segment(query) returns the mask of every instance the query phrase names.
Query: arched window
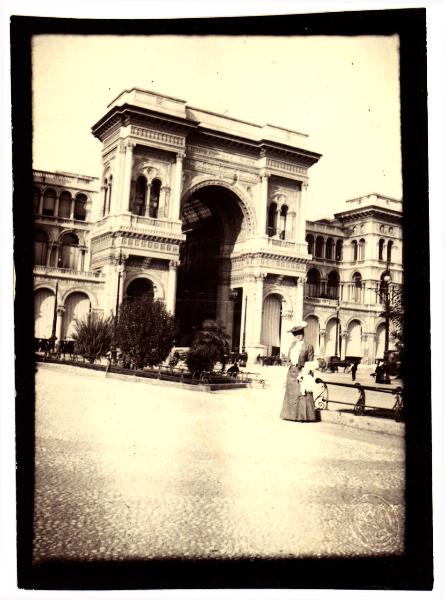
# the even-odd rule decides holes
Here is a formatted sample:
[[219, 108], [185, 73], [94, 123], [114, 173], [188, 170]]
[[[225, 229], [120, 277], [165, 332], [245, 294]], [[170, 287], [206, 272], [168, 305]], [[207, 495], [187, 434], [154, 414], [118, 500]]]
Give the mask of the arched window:
[[107, 212], [109, 213], [111, 209], [112, 192], [113, 184], [113, 177], [114, 176], [110, 175], [108, 183], [108, 201]]
[[287, 205], [283, 205], [281, 208], [280, 213], [280, 238], [284, 240], [286, 236], [286, 223], [287, 219], [288, 207]]
[[342, 240], [338, 240], [336, 243], [335, 258], [335, 260], [340, 261], [342, 260], [343, 256], [343, 242]]
[[385, 241], [384, 239], [380, 239], [378, 244], [379, 250], [379, 260], [382, 261], [384, 260], [384, 249]]
[[137, 298], [142, 297], [148, 295], [153, 300], [154, 294], [154, 289], [153, 282], [147, 278], [140, 277], [133, 280], [128, 286], [125, 294], [126, 298]]
[[334, 241], [332, 238], [328, 238], [328, 239], [326, 243], [326, 258], [331, 260], [335, 257], [333, 256], [334, 250]]
[[76, 235], [72, 233], [67, 233], [62, 238], [60, 244], [58, 266], [61, 268], [78, 270], [82, 270], [79, 264], [79, 241]]
[[340, 281], [338, 272], [334, 271], [331, 271], [328, 276], [327, 285], [327, 294], [328, 298], [333, 299], [337, 299], [339, 296], [339, 281]]
[[34, 261], [36, 265], [46, 265], [47, 260], [48, 244], [48, 236], [45, 231], [41, 230], [36, 230], [34, 237]]
[[357, 261], [358, 259], [358, 246], [357, 241], [353, 240], [351, 244], [352, 250], [352, 259], [353, 261]]
[[51, 189], [47, 189], [44, 193], [43, 202], [42, 214], [46, 216], [54, 216], [56, 198], [56, 194], [55, 190]]
[[323, 258], [324, 248], [324, 239], [322, 236], [318, 236], [316, 240], [315, 252], [315, 256], [318, 258]]
[[361, 298], [362, 282], [362, 277], [360, 273], [359, 272], [355, 272], [352, 277], [353, 281], [353, 287], [352, 300], [355, 302], [360, 302]]
[[34, 186], [33, 191], [34, 213], [37, 214], [39, 213], [40, 203], [41, 192], [39, 188]]
[[141, 216], [145, 215], [146, 198], [147, 186], [147, 179], [143, 176], [139, 176], [136, 182], [135, 190], [135, 194], [132, 209], [132, 213]]
[[387, 245], [387, 262], [388, 264], [391, 263], [391, 257], [392, 253], [393, 241], [389, 241]]
[[60, 218], [64, 218], [69, 219], [71, 214], [71, 206], [72, 198], [70, 192], [65, 191], [61, 193], [59, 201], [59, 206], [58, 215]]
[[306, 237], [306, 241], [308, 245], [308, 254], [311, 254], [311, 256], [314, 252], [314, 239], [313, 235], [309, 234]]
[[358, 249], [358, 260], [364, 260], [365, 258], [365, 243], [366, 245], [365, 238], [364, 240], [363, 238], [359, 240]]
[[103, 198], [102, 215], [105, 216], [107, 212], [107, 205], [108, 185], [108, 180], [106, 177], [104, 181], [103, 192]]
[[313, 297], [318, 297], [320, 293], [320, 274], [318, 270], [313, 268], [308, 271], [307, 275], [306, 292], [306, 296]]
[[385, 271], [381, 274], [380, 279], [380, 284], [379, 289], [380, 301], [381, 303], [385, 303], [389, 290], [389, 285], [390, 273], [387, 271]]
[[274, 202], [270, 204], [268, 211], [268, 215], [267, 232], [268, 236], [272, 236], [276, 235], [277, 221], [277, 206]]
[[159, 202], [161, 185], [161, 181], [158, 179], [153, 179], [150, 190], [149, 214], [149, 216], [153, 218], [157, 218], [158, 214]]
[[84, 221], [86, 220], [86, 210], [87, 198], [85, 194], [77, 194], [75, 200], [74, 219]]
[[91, 307], [91, 302], [88, 296], [82, 292], [73, 292], [65, 299], [65, 311], [62, 322], [62, 330], [61, 335], [62, 339], [72, 338], [76, 328], [76, 320], [83, 320], [88, 314]]

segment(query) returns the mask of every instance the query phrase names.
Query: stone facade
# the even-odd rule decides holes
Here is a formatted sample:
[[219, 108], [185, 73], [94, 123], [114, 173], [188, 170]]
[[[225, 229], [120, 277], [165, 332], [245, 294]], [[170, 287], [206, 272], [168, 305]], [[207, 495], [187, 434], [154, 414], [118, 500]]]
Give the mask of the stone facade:
[[[373, 363], [375, 359], [383, 357], [385, 329], [385, 320], [381, 313], [385, 310], [382, 283], [385, 274], [390, 276], [389, 293], [403, 283], [402, 230], [402, 201], [374, 194], [347, 201], [351, 208], [338, 214], [331, 220], [308, 221], [306, 238], [312, 259], [308, 267], [304, 304], [304, 315], [309, 324], [308, 332], [319, 356], [360, 356], [363, 363]], [[395, 346], [390, 339], [389, 349]]]
[[[250, 357], [278, 351], [286, 352], [289, 341], [287, 330], [305, 315], [310, 319], [310, 334], [322, 340], [336, 303], [326, 292], [330, 269], [338, 272], [342, 331], [348, 332], [348, 322], [359, 313], [363, 339], [376, 333], [381, 306], [372, 300], [367, 289], [379, 281], [382, 262], [374, 243], [394, 241], [392, 252], [398, 267], [391, 263], [391, 273], [402, 279], [400, 207], [395, 200], [384, 208], [385, 199], [376, 196], [366, 210], [361, 198], [351, 202], [351, 210], [336, 215], [333, 221], [306, 222], [306, 200], [309, 169], [321, 156], [309, 149], [307, 135], [268, 125], [260, 126], [190, 107], [183, 101], [136, 88], [119, 95], [91, 131], [102, 143], [103, 170], [100, 179], [62, 173], [34, 172], [36, 325], [36, 337], [50, 337], [57, 311], [57, 338], [71, 336], [74, 318], [91, 309], [113, 315], [124, 296], [148, 292], [164, 301], [181, 325], [181, 345], [188, 345], [193, 330], [203, 318], [221, 318], [233, 348], [247, 351]], [[324, 254], [308, 252], [307, 234], [343, 241], [344, 256], [333, 260], [325, 245]], [[351, 278], [359, 267], [364, 283], [360, 300], [351, 291]], [[366, 253], [363, 259], [351, 255], [353, 242], [365, 239]], [[320, 287], [308, 287], [307, 274], [312, 267], [319, 270]], [[367, 360], [376, 353], [365, 342]], [[320, 355], [326, 351], [326, 342], [317, 342]], [[386, 233], [379, 230], [383, 223]]]

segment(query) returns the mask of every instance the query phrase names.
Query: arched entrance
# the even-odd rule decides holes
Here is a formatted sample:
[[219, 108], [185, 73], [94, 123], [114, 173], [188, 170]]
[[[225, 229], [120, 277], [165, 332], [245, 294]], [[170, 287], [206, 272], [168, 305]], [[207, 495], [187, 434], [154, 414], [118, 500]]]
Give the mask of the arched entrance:
[[305, 338], [307, 342], [313, 346], [315, 355], [318, 356], [320, 352], [320, 346], [319, 341], [320, 336], [319, 333], [320, 331], [318, 318], [314, 316], [310, 316], [306, 318], [307, 325], [305, 333]]
[[358, 320], [354, 320], [349, 323], [348, 329], [348, 333], [346, 347], [346, 355], [353, 357], [363, 357], [362, 344], [362, 325]]
[[52, 329], [54, 317], [55, 301], [55, 294], [51, 290], [44, 288], [36, 291], [34, 297], [34, 313], [35, 317], [34, 336], [37, 338], [49, 339], [52, 334]]
[[337, 322], [337, 318], [331, 318], [326, 325], [326, 344], [325, 355], [328, 357], [335, 356], [341, 356], [341, 324]]
[[154, 287], [152, 282], [150, 279], [143, 277], [139, 277], [130, 282], [126, 290], [125, 296], [131, 298], [137, 298], [148, 295], [152, 300], [154, 297]]
[[281, 320], [282, 298], [279, 294], [270, 294], [265, 298], [263, 306], [262, 326], [261, 343], [266, 347], [265, 351], [268, 356], [280, 355], [281, 339]]
[[85, 293], [79, 292], [73, 292], [65, 299], [65, 312], [63, 317], [61, 339], [65, 339], [72, 338], [75, 328], [75, 320], [84, 318], [89, 311], [91, 304], [89, 298]]
[[376, 340], [375, 359], [383, 359], [384, 355], [385, 339], [385, 324], [381, 323], [377, 328], [376, 333]]
[[199, 329], [204, 319], [219, 319], [225, 327], [225, 331], [231, 339], [233, 347], [239, 347], [241, 310], [237, 310], [242, 302], [242, 287], [231, 291], [231, 270], [230, 257], [237, 242], [244, 238], [246, 225], [239, 198], [229, 189], [216, 185], [209, 185], [199, 189], [185, 200], [182, 210], [182, 229], [186, 236], [180, 251], [175, 312], [179, 326], [178, 345], [186, 347], [190, 344], [194, 329]]

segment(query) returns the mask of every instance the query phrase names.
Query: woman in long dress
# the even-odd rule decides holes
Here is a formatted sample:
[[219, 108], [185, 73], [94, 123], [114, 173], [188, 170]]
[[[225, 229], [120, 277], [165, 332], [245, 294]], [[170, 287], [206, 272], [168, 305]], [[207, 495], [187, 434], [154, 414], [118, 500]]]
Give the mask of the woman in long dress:
[[313, 361], [314, 353], [313, 346], [307, 343], [304, 339], [304, 329], [308, 323], [303, 321], [290, 330], [294, 337], [289, 349], [288, 358], [290, 362], [290, 366], [287, 374], [286, 387], [280, 418], [286, 420], [305, 422], [313, 422], [317, 420], [314, 405], [313, 392], [304, 392], [301, 388], [299, 377], [306, 362]]

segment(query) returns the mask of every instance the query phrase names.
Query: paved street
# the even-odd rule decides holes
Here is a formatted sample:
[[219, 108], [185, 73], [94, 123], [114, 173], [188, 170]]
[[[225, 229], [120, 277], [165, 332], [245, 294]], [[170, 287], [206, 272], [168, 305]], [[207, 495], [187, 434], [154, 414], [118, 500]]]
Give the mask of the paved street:
[[150, 384], [106, 379], [103, 374], [73, 368], [47, 365], [38, 368], [36, 408], [36, 486], [34, 555], [36, 562], [50, 558], [111, 559], [166, 557], [218, 557], [332, 555], [343, 556], [401, 552], [403, 548], [404, 486], [404, 438], [325, 423], [294, 423], [279, 420], [285, 371], [276, 369], [267, 389], [236, 390], [212, 394]]

